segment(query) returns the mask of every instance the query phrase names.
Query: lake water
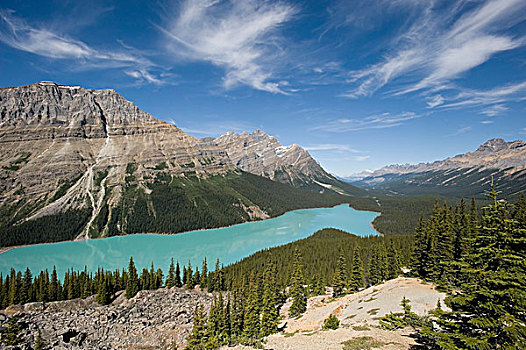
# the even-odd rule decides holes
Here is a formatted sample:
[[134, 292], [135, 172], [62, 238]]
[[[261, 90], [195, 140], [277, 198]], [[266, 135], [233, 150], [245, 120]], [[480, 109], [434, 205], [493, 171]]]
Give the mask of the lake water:
[[72, 267], [76, 270], [83, 270], [85, 265], [91, 272], [100, 267], [111, 270], [118, 268], [127, 267], [130, 256], [133, 256], [137, 268], [149, 267], [152, 262], [166, 273], [172, 257], [183, 265], [191, 261], [192, 265], [200, 268], [203, 258], [207, 256], [209, 269], [213, 269], [217, 258], [225, 265], [235, 262], [260, 250], [284, 244], [308, 237], [318, 230], [329, 227], [336, 228], [361, 236], [376, 235], [377, 233], [370, 225], [378, 213], [354, 210], [347, 205], [340, 205], [330, 208], [301, 209], [289, 212], [281, 216], [267, 220], [245, 223], [223, 228], [192, 231], [173, 235], [139, 234], [81, 241], [34, 245], [10, 250], [0, 255], [0, 270], [5, 276], [12, 267], [22, 271], [29, 267], [34, 275], [45, 268], [51, 270], [55, 265], [60, 279], [65, 271]]

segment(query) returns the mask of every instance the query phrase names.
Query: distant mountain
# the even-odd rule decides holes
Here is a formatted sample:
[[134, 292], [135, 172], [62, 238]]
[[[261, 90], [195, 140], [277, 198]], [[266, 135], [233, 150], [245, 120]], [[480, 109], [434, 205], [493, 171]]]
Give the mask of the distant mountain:
[[300, 188], [321, 192], [331, 192], [343, 194], [363, 194], [362, 190], [343, 182], [326, 172], [311, 156], [306, 150], [295, 144], [284, 147], [276, 138], [267, 134], [261, 130], [256, 130], [251, 133], [244, 132], [239, 134], [230, 131], [210, 141], [215, 145], [226, 151], [229, 157], [236, 166], [247, 172], [264, 177]]
[[462, 154], [443, 160], [429, 163], [394, 165], [387, 166], [375, 171], [352, 183], [358, 186], [380, 190], [393, 193], [412, 194], [432, 193], [455, 196], [477, 195], [487, 190], [492, 178], [501, 192], [508, 197], [526, 191], [526, 142], [519, 140], [508, 142], [497, 137], [486, 142], [473, 152]]
[[[223, 145], [194, 138], [174, 126], [159, 120], [145, 112], [113, 90], [92, 90], [46, 82], [0, 89], [0, 246], [43, 242], [77, 238], [81, 239], [137, 232], [178, 232], [192, 229], [223, 226], [277, 215], [295, 208], [332, 205], [346, 201], [344, 197], [334, 193], [330, 196], [300, 190], [243, 171], [244, 166], [236, 166]], [[298, 179], [311, 168], [288, 162], [291, 166], [286, 169]], [[280, 155], [285, 159], [302, 152], [283, 148]], [[311, 171], [324, 174], [320, 167], [313, 161], [317, 168]], [[303, 176], [312, 176], [310, 171]]]

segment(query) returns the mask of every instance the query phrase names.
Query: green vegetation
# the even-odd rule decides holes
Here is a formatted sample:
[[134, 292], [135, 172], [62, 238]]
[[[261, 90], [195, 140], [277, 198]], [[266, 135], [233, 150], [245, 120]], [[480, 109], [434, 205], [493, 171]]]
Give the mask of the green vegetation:
[[380, 347], [384, 345], [388, 345], [388, 343], [383, 342], [375, 340], [372, 337], [366, 336], [364, 337], [360, 337], [351, 339], [346, 341], [342, 343], [343, 345], [343, 350], [368, 350]]
[[7, 327], [1, 330], [1, 339], [4, 344], [8, 346], [15, 346], [21, 344], [20, 334], [22, 330], [20, 325], [18, 324], [19, 316], [13, 316], [9, 321]]
[[104, 180], [108, 174], [108, 169], [105, 169], [105, 170], [97, 172], [95, 177], [94, 179], [94, 183], [96, 187], [99, 187], [101, 184], [102, 180]]
[[58, 186], [59, 184], [59, 187], [53, 196], [50, 200], [50, 202], [53, 202], [65, 195], [69, 188], [75, 184], [80, 178], [82, 175], [77, 176], [77, 177], [70, 180], [64, 179], [59, 181]]
[[[8, 222], [0, 226], [0, 246], [4, 247], [9, 246], [40, 243], [45, 242], [54, 242], [74, 239], [82, 230], [87, 223], [91, 212], [87, 209], [73, 209], [64, 213], [45, 216], [34, 220], [24, 221], [20, 223]], [[0, 216], [3, 212], [11, 210], [4, 207], [0, 209]]]
[[333, 330], [338, 329], [340, 325], [340, 321], [339, 320], [334, 314], [330, 314], [328, 318], [326, 319], [325, 320], [323, 325], [322, 328], [326, 330]]
[[[164, 232], [174, 233], [196, 229], [226, 226], [250, 220], [249, 214], [242, 208], [256, 205], [272, 216], [281, 215], [287, 211], [300, 208], [329, 206], [345, 202], [348, 198], [338, 195], [323, 195], [301, 190], [257, 176], [246, 173], [230, 173], [224, 176], [215, 176], [205, 179], [194, 177], [172, 177], [166, 174], [158, 173], [155, 182], [146, 184], [152, 192], [148, 195], [137, 185], [129, 185], [124, 188], [121, 204], [111, 209], [109, 230], [112, 235], [121, 233]], [[121, 215], [113, 215], [114, 211]]]
[[31, 156], [31, 152], [22, 152], [18, 154], [18, 158], [13, 161], [10, 162], [9, 166], [4, 166], [3, 169], [10, 171], [16, 171], [20, 169], [22, 163], [23, 164], [24, 164], [28, 162], [28, 158]]
[[274, 261], [280, 267], [277, 272], [277, 286], [283, 290], [292, 280], [296, 250], [301, 254], [303, 267], [302, 273], [305, 280], [310, 282], [318, 280], [321, 286], [332, 286], [334, 276], [338, 268], [338, 263], [341, 251], [347, 264], [344, 293], [353, 292], [347, 285], [351, 280], [350, 271], [354, 270], [355, 253], [360, 259], [360, 263], [364, 268], [364, 285], [369, 286], [381, 283], [385, 280], [398, 276], [401, 272], [401, 266], [408, 266], [411, 260], [413, 236], [392, 236], [358, 237], [340, 230], [332, 229], [324, 229], [317, 232], [307, 238], [281, 246], [258, 252], [244, 259], [237, 263], [224, 268], [226, 285], [240, 284], [248, 276], [259, 271], [269, 260]]
[[380, 318], [379, 322], [380, 326], [386, 329], [391, 330], [401, 329], [410, 326], [415, 328], [422, 325], [422, 319], [418, 315], [411, 311], [410, 301], [404, 297], [401, 302], [401, 306], [403, 310], [403, 313], [390, 313]]

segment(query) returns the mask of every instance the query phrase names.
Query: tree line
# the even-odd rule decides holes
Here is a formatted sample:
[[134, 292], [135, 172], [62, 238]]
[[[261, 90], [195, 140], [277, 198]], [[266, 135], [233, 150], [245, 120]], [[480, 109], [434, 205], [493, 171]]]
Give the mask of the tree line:
[[526, 201], [523, 194], [515, 205], [500, 199], [493, 184], [488, 194], [490, 204], [478, 211], [474, 204], [467, 210], [463, 201], [453, 209], [446, 204], [435, 207], [434, 213], [427, 221], [421, 220], [415, 234], [415, 250], [413, 256], [412, 268], [415, 274], [425, 280], [434, 282], [447, 291], [446, 309], [439, 305], [431, 314], [432, 322], [428, 322], [420, 327], [421, 342], [432, 349], [526, 349]]

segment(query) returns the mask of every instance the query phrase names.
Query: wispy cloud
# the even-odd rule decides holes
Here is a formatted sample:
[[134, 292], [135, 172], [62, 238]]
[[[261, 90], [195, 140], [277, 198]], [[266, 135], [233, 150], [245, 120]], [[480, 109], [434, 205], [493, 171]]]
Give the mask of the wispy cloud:
[[489, 107], [481, 111], [481, 114], [483, 114], [489, 117], [493, 117], [499, 115], [500, 115], [509, 110], [509, 108], [504, 105], [500, 104], [498, 104]]
[[361, 119], [345, 118], [329, 121], [321, 125], [312, 128], [312, 130], [319, 130], [331, 132], [345, 132], [372, 129], [378, 129], [389, 128], [399, 126], [410, 120], [419, 118], [421, 115], [411, 112], [404, 112], [397, 114], [385, 113], [371, 116]]
[[240, 84], [250, 86], [256, 89], [273, 93], [287, 93], [286, 84], [274, 80], [273, 69], [283, 53], [283, 47], [279, 44], [282, 39], [277, 29], [291, 19], [295, 12], [295, 8], [283, 2], [272, 3], [255, 0], [187, 0], [182, 3], [174, 17], [167, 19], [167, 25], [162, 29], [169, 39], [168, 46], [177, 57], [193, 60], [209, 62], [216, 66], [224, 68], [226, 72], [223, 81], [224, 88], [231, 88]]
[[[501, 33], [506, 29], [523, 20], [526, 12], [526, 3], [522, 0], [490, 0], [483, 2], [472, 10], [461, 14], [465, 8], [464, 1], [454, 2], [445, 10], [443, 4], [437, 4], [433, 1], [427, 1], [428, 7], [422, 10], [420, 18], [396, 42], [397, 48], [386, 56], [382, 61], [364, 69], [351, 72], [349, 82], [356, 84], [354, 88], [345, 95], [352, 98], [370, 95], [397, 78], [404, 76], [404, 82], [394, 94], [401, 94], [424, 89], [430, 89], [445, 84], [487, 61], [494, 55], [500, 52], [514, 49], [524, 45], [526, 41], [524, 37], [515, 37]], [[438, 106], [440, 100], [430, 100], [430, 107]]]
[[482, 123], [480, 124], [487, 125], [492, 124], [495, 122], [492, 120], [484, 120], [480, 122]]
[[361, 152], [357, 150], [348, 145], [342, 144], [317, 144], [313, 145], [310, 145], [302, 147], [309, 151], [335, 151], [344, 152], [355, 153], [359, 153]]
[[[509, 108], [503, 103], [514, 101], [521, 101], [526, 99], [526, 82], [519, 82], [495, 87], [488, 90], [478, 90], [461, 88], [456, 86], [450, 86], [443, 90], [449, 90], [449, 93], [445, 95], [444, 91], [440, 94], [429, 97], [428, 106], [431, 108], [445, 108], [450, 109], [454, 108], [477, 107], [483, 107], [480, 113], [491, 117], [505, 113]], [[434, 101], [438, 103], [429, 103]]]
[[162, 80], [151, 72], [151, 68], [155, 66], [150, 60], [139, 54], [138, 50], [122, 45], [115, 51], [101, 50], [96, 49], [81, 41], [43, 27], [32, 26], [23, 19], [15, 16], [13, 11], [0, 9], [0, 41], [16, 49], [52, 59], [69, 60], [84, 63], [80, 65], [85, 69], [116, 68], [126, 68], [124, 73], [139, 80], [143, 80], [149, 83], [162, 84]]
[[472, 130], [472, 128], [471, 126], [468, 126], [460, 128], [448, 136], [456, 136], [467, 133], [468, 132]]

